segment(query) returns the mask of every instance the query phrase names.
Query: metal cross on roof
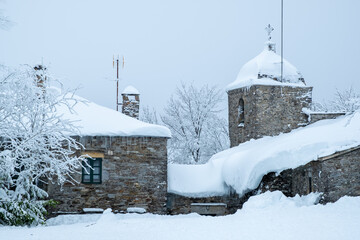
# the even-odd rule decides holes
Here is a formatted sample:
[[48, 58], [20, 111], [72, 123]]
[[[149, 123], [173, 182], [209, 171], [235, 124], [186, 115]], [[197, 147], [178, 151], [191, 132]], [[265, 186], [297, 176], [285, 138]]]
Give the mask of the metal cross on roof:
[[274, 29], [269, 23], [265, 29], [268, 35], [268, 39], [270, 42], [271, 38], [271, 33]]

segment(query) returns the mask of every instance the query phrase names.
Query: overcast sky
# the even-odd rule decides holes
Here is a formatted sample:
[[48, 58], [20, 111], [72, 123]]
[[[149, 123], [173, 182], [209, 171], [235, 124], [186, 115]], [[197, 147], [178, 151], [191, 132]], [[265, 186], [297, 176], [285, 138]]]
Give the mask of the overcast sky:
[[[79, 95], [104, 106], [115, 108], [116, 85], [114, 80], [116, 76], [112, 66], [112, 55], [125, 55], [125, 68], [121, 74], [120, 91], [128, 85], [136, 87], [141, 92], [141, 103], [156, 108], [159, 112], [181, 81], [186, 83], [193, 82], [198, 86], [205, 84], [217, 85], [221, 88], [234, 81], [242, 65], [262, 51], [266, 40], [265, 26], [269, 23], [274, 26], [273, 39], [277, 44], [278, 54], [280, 49], [280, 0], [111, 0], [0, 0], [0, 7], [3, 13], [15, 23], [8, 31], [0, 30], [0, 63], [10, 66], [41, 63], [42, 59], [52, 73], [62, 81], [66, 87], [83, 87], [78, 91]], [[303, 75], [307, 84], [314, 87], [314, 100], [330, 99], [336, 88], [342, 90], [352, 86], [359, 91], [360, 87], [359, 67], [360, 45], [360, 0], [304, 0], [298, 1], [284, 0], [284, 55]]]

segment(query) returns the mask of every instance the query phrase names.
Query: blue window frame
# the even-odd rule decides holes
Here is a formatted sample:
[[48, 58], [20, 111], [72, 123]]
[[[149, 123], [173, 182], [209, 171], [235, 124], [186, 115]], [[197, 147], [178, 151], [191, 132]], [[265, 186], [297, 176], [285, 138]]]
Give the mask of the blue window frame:
[[88, 166], [85, 162], [83, 165], [85, 168], [82, 169], [82, 183], [87, 184], [101, 184], [102, 182], [102, 158], [87, 158], [86, 160], [88, 164]]

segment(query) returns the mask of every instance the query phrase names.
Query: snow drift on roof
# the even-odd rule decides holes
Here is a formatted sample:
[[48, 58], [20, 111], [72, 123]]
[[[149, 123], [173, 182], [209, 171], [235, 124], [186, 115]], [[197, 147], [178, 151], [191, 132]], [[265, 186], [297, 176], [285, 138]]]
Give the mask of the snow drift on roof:
[[[73, 133], [82, 136], [141, 136], [164, 137], [172, 137], [169, 129], [163, 126], [156, 125], [143, 122], [125, 115], [120, 112], [101, 106], [75, 95], [73, 99], [80, 101], [74, 105], [73, 113], [65, 106], [58, 106], [57, 111], [62, 114], [64, 119], [68, 119], [74, 121], [75, 126], [79, 127], [79, 132]], [[53, 88], [51, 89], [55, 91], [60, 91]]]
[[135, 94], [139, 95], [140, 94], [138, 90], [134, 87], [130, 85], [128, 86], [123, 90], [122, 94]]
[[254, 85], [280, 85], [301, 87], [305, 87], [302, 76], [298, 70], [294, 66], [284, 59], [283, 66], [283, 80], [284, 81], [280, 82], [281, 78], [281, 57], [274, 52], [266, 48], [260, 53], [260, 54], [245, 64], [241, 69], [237, 77], [237, 79], [226, 87], [227, 91], [238, 88]]
[[270, 172], [275, 172], [279, 173], [286, 169], [295, 168], [306, 164], [323, 156], [327, 156], [339, 151], [345, 150], [360, 145], [360, 110], [353, 114], [339, 117], [336, 119], [320, 121], [305, 127], [294, 130], [292, 132], [272, 137], [266, 137], [256, 140], [251, 140], [237, 146], [214, 155], [206, 165], [191, 165], [185, 166], [169, 165], [169, 191], [183, 195], [196, 197], [201, 196], [209, 196], [226, 194], [231, 186], [240, 196], [257, 187], [263, 176]]

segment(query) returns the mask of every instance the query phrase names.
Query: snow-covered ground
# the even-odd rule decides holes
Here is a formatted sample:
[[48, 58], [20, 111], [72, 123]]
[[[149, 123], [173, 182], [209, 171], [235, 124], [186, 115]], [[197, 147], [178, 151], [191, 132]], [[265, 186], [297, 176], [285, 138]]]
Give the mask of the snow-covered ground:
[[195, 214], [172, 216], [164, 216], [148, 214], [113, 214], [106, 210], [104, 214], [60, 216], [56, 218], [48, 220], [48, 226], [32, 227], [0, 227], [0, 240], [10, 240], [24, 239], [28, 240], [39, 239], [49, 239], [53, 240], [66, 239], [85, 239], [89, 240], [110, 239], [135, 240], [154, 239], [158, 240], [195, 239], [217, 240], [222, 239], [275, 239], [279, 240], [312, 239], [324, 239], [328, 240], [335, 239], [360, 239], [360, 197], [344, 197], [335, 203], [324, 205], [313, 205], [318, 196], [314, 194], [304, 197], [287, 198], [280, 192], [266, 192], [266, 193], [253, 197], [236, 214], [220, 217], [208, 217]]

